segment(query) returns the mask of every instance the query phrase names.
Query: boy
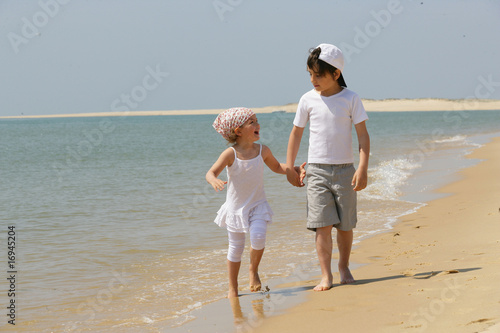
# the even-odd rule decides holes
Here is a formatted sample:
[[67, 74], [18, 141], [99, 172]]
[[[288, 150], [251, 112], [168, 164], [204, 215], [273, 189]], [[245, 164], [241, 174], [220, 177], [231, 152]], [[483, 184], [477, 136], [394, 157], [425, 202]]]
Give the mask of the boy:
[[[349, 260], [353, 239], [353, 229], [357, 223], [356, 202], [356, 192], [365, 188], [367, 184], [367, 174], [370, 146], [370, 141], [365, 122], [368, 118], [358, 94], [347, 89], [342, 73], [344, 62], [342, 51], [332, 44], [321, 44], [311, 51], [307, 61], [308, 70], [314, 89], [304, 94], [300, 99], [289, 140], [287, 154], [287, 178], [293, 186], [303, 186], [293, 166], [298, 152], [303, 132], [308, 120], [310, 124], [310, 132], [307, 175], [307, 228], [316, 232], [316, 247], [322, 274], [322, 280], [313, 290], [322, 291], [330, 289], [334, 283], [331, 269], [332, 243], [331, 227], [337, 228], [337, 242], [339, 250], [338, 268], [342, 285], [355, 282], [349, 268]], [[356, 171], [353, 166], [352, 139], [351, 135], [352, 123], [355, 127], [359, 145], [359, 164]]]

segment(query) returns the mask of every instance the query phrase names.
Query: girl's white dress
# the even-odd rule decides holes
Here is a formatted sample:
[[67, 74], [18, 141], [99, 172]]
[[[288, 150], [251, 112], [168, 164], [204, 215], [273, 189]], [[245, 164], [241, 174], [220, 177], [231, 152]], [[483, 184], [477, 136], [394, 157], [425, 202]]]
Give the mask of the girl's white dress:
[[232, 148], [235, 154], [235, 158], [234, 162], [231, 166], [226, 168], [228, 181], [226, 201], [217, 212], [217, 216], [214, 222], [221, 227], [225, 227], [228, 231], [235, 232], [243, 232], [247, 233], [249, 230], [249, 219], [259, 219], [267, 221], [268, 224], [272, 222], [272, 210], [268, 203], [265, 195], [263, 182], [264, 162], [262, 156], [262, 145], [260, 145], [259, 155], [253, 159], [247, 160], [238, 159], [236, 155], [236, 151]]

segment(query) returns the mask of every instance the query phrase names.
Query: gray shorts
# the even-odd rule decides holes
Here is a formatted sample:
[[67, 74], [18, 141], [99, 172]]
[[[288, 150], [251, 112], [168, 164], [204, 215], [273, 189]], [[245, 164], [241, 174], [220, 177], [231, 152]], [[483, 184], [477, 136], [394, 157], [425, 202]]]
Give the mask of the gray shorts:
[[356, 227], [357, 220], [357, 214], [356, 210], [357, 196], [356, 192], [351, 184], [355, 171], [353, 164], [342, 164], [338, 165], [326, 164], [315, 164], [313, 163], [308, 165], [306, 177], [307, 181], [307, 228], [316, 232], [316, 228], [331, 226], [343, 231], [349, 231]]

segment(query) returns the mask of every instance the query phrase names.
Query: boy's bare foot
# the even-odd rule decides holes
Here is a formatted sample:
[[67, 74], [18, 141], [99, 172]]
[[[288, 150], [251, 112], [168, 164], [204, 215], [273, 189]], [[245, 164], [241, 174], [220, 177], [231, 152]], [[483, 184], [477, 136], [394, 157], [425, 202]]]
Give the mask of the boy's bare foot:
[[344, 268], [340, 268], [339, 266], [340, 280], [341, 280], [340, 283], [343, 284], [348, 284], [356, 282], [356, 281], [353, 277], [348, 267]]
[[252, 292], [256, 292], [261, 290], [261, 281], [259, 277], [258, 273], [254, 273], [250, 272], [249, 281], [250, 279], [250, 291]]
[[323, 278], [320, 283], [315, 287], [312, 289], [315, 291], [326, 291], [332, 288], [333, 284], [332, 282], [333, 278]]

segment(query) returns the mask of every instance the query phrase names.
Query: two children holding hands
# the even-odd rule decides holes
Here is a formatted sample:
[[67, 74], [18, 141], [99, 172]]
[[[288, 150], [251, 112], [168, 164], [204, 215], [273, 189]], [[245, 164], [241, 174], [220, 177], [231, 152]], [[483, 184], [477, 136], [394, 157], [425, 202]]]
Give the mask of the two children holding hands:
[[[307, 228], [316, 232], [316, 248], [323, 278], [313, 290], [322, 291], [330, 289], [334, 283], [331, 270], [332, 238], [331, 231], [334, 226], [337, 230], [337, 242], [339, 249], [339, 269], [341, 284], [356, 282], [349, 269], [349, 260], [353, 239], [353, 229], [357, 224], [356, 192], [366, 188], [370, 141], [365, 122], [368, 118], [359, 96], [348, 88], [342, 75], [344, 60], [341, 50], [330, 44], [321, 44], [311, 51], [306, 63], [313, 89], [304, 94], [300, 99], [289, 140], [286, 164], [279, 163], [266, 145], [254, 143], [260, 139], [260, 126], [254, 113], [247, 108], [234, 108], [225, 111], [218, 116], [213, 125], [216, 130], [233, 145], [224, 151], [206, 174], [206, 179], [218, 192], [227, 184], [227, 199], [216, 215], [215, 223], [227, 229], [229, 241], [228, 256], [229, 289], [228, 297], [238, 297], [238, 276], [246, 233], [250, 233], [250, 291], [258, 291], [262, 287], [257, 270], [264, 251], [267, 225], [271, 223], [272, 211], [265, 197], [263, 182], [263, 167], [264, 163], [274, 172], [286, 175], [292, 185], [302, 187], [305, 176], [307, 181]], [[294, 167], [304, 129], [308, 121], [310, 128], [307, 175], [304, 166]], [[359, 164], [356, 170], [353, 165], [354, 159], [352, 148], [351, 130], [354, 124], [359, 144]], [[227, 182], [217, 178], [225, 167], [227, 171]]]

